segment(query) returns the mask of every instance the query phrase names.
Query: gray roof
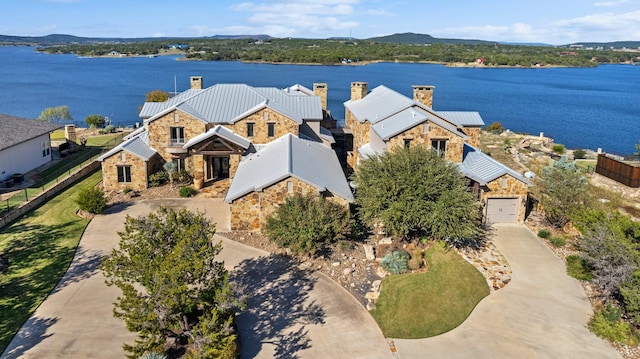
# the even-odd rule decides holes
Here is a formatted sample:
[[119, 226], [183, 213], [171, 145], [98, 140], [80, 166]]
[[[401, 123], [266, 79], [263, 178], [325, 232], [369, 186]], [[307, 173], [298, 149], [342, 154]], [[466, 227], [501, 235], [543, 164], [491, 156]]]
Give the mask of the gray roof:
[[169, 111], [175, 109], [180, 110], [206, 122], [224, 124], [231, 124], [263, 108], [268, 108], [292, 119], [301, 125], [304, 120], [322, 120], [323, 114], [320, 98], [316, 96], [307, 96], [293, 95], [276, 88], [256, 88], [243, 84], [218, 84], [203, 90], [189, 90], [185, 96], [177, 96], [169, 100], [161, 106], [151, 105], [141, 111], [141, 115], [148, 115], [152, 110], [156, 112], [145, 121], [152, 121]]
[[0, 151], [48, 133], [63, 127], [63, 125], [17, 117], [3, 114], [0, 114]]
[[149, 118], [167, 109], [176, 105], [197, 94], [204, 90], [198, 89], [189, 89], [168, 99], [167, 101], [163, 102], [145, 102], [139, 114], [139, 118], [145, 119]]
[[183, 149], [187, 149], [199, 143], [215, 136], [222, 138], [239, 146], [245, 149], [249, 148], [251, 144], [249, 140], [243, 137], [238, 135], [231, 130], [221, 125], [217, 125], [206, 132], [196, 136], [183, 145]]
[[254, 191], [260, 191], [267, 187], [290, 177], [294, 177], [315, 187], [320, 191], [326, 190], [349, 201], [353, 201], [354, 197], [350, 189], [335, 152], [331, 149], [319, 143], [301, 139], [291, 134], [287, 134], [271, 142], [263, 147], [257, 152], [247, 156], [240, 162], [233, 180], [225, 198], [225, 202], [229, 203]]
[[299, 84], [294, 84], [296, 85], [291, 86], [282, 90], [285, 92], [293, 95], [304, 96], [313, 96], [314, 94], [313, 90]]
[[345, 106], [361, 123], [367, 121], [374, 124], [414, 104], [413, 100], [382, 85], [375, 88], [362, 99], [353, 101], [350, 100], [344, 103]]
[[464, 175], [481, 184], [484, 185], [493, 180], [507, 174], [529, 185], [532, 185], [528, 180], [515, 171], [485, 154], [478, 149], [465, 143], [463, 154], [463, 162], [459, 164], [459, 168]]
[[144, 131], [138, 135], [127, 140], [112, 149], [101, 156], [96, 160], [102, 161], [123, 150], [135, 155], [148, 162], [157, 152], [148, 145], [148, 132]]
[[484, 126], [485, 124], [479, 113], [480, 112], [466, 111], [437, 111], [438, 114], [460, 125], [465, 127], [474, 126]]

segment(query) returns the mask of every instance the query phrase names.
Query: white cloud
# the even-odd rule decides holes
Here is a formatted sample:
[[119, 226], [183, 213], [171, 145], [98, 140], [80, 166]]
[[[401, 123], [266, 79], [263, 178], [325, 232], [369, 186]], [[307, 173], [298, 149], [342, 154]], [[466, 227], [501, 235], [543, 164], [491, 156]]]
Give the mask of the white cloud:
[[597, 2], [593, 4], [593, 6], [598, 7], [613, 7], [624, 4], [629, 3], [629, 0], [618, 0], [614, 1], [611, 1]]
[[351, 19], [355, 11], [354, 7], [361, 0], [301, 0], [291, 3], [279, 1], [247, 2], [234, 5], [230, 8], [239, 12], [246, 12], [251, 14], [247, 19], [249, 26], [243, 29], [278, 37], [301, 36], [315, 36], [322, 37], [340, 35], [344, 30], [359, 26], [358, 22]]

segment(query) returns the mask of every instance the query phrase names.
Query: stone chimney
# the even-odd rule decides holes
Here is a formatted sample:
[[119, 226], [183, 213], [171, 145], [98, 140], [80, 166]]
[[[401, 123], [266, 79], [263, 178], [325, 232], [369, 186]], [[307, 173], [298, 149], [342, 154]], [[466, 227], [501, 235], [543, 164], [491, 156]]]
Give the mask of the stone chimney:
[[203, 77], [201, 76], [191, 76], [190, 81], [191, 89], [197, 89], [202, 90], [203, 88]]
[[351, 101], [363, 99], [366, 95], [368, 91], [368, 86], [367, 82], [352, 82], [351, 85], [351, 95], [350, 99]]
[[413, 100], [417, 102], [421, 103], [430, 108], [432, 108], [433, 100], [433, 94], [434, 86], [414, 85], [413, 88]]
[[327, 97], [328, 91], [327, 84], [325, 83], [314, 83], [313, 85], [313, 89], [314, 95], [320, 97], [321, 101], [322, 109], [326, 111], [327, 109]]

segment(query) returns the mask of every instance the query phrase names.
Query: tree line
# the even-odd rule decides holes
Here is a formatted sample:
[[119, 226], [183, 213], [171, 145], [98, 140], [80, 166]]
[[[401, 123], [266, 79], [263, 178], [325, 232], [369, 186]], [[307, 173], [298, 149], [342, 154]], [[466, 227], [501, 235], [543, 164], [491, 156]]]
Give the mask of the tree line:
[[[189, 47], [183, 53], [187, 59], [209, 61], [232, 60], [279, 63], [296, 63], [337, 64], [344, 61], [354, 63], [365, 61], [405, 62], [471, 63], [481, 61], [488, 66], [551, 66], [592, 67], [601, 64], [620, 63], [637, 61], [637, 53], [617, 51], [611, 49], [591, 50], [575, 50], [559, 47], [492, 44], [449, 44], [445, 43], [423, 44], [384, 43], [367, 40], [295, 39], [276, 39], [264, 40], [242, 39], [200, 39], [177, 39], [172, 43], [183, 43]], [[104, 56], [114, 51], [121, 54], [140, 55], [154, 55], [168, 49], [169, 43], [165, 40], [129, 43], [71, 44], [39, 48], [40, 52], [74, 54], [81, 56]]]

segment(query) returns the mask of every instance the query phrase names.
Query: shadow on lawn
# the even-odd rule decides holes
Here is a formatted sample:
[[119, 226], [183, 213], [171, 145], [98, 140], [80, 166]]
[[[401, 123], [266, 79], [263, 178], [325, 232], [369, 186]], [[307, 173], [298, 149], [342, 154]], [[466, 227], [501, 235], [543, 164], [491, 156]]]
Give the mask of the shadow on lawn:
[[311, 271], [299, 269], [296, 263], [287, 257], [273, 255], [242, 261], [231, 273], [230, 280], [242, 294], [248, 297], [248, 308], [237, 317], [237, 323], [242, 346], [242, 358], [255, 358], [262, 349], [263, 344], [272, 344], [275, 348], [273, 357], [282, 359], [287, 358], [298, 358], [297, 353], [312, 346], [306, 325], [324, 325], [324, 309], [314, 301], [309, 302], [309, 292], [314, 288], [316, 280], [310, 277]]
[[8, 347], [6, 351], [3, 354], [2, 359], [14, 359], [22, 357], [26, 352], [37, 345], [45, 339], [53, 335], [54, 334], [46, 334], [48, 329], [59, 320], [56, 318], [39, 318], [35, 317], [28, 320], [20, 331], [15, 336], [12, 341], [12, 347]]

